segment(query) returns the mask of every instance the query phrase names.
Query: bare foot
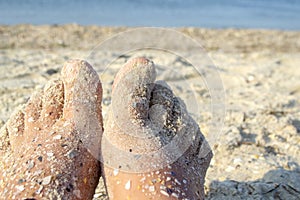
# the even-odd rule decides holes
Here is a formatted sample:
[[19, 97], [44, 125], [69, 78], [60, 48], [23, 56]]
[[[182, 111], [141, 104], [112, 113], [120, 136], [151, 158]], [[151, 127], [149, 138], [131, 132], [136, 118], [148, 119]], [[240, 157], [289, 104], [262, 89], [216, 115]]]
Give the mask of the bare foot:
[[144, 58], [137, 58], [129, 61], [125, 65], [116, 76], [113, 87], [112, 98], [112, 102], [102, 141], [102, 154], [104, 165], [104, 174], [108, 192], [110, 198], [116, 200], [131, 199], [191, 199], [204, 199], [204, 182], [206, 171], [209, 165], [212, 155], [211, 149], [205, 140], [197, 124], [190, 116], [186, 110], [185, 105], [179, 98], [175, 97], [169, 86], [163, 82], [154, 82], [156, 78], [155, 66], [152, 62]]
[[101, 101], [102, 97], [102, 89], [100, 81], [97, 74], [87, 62], [79, 60], [73, 60], [65, 64], [62, 70], [62, 80], [52, 81], [42, 90], [33, 95], [25, 107], [13, 114], [7, 123], [6, 128], [7, 135], [1, 135], [0, 158], [1, 171], [0, 178], [0, 199], [92, 199], [96, 187], [100, 176], [100, 165], [98, 158], [102, 133]]

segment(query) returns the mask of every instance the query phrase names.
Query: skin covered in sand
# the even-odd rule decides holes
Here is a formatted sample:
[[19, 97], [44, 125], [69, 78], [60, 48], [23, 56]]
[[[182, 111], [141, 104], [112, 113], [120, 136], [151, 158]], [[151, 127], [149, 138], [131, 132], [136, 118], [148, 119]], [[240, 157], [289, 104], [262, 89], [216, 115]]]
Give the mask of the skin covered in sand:
[[[95, 155], [99, 153], [100, 148], [99, 146], [102, 133], [101, 101], [102, 97], [102, 86], [97, 74], [87, 62], [79, 60], [74, 60], [66, 63], [63, 68], [61, 80], [53, 81], [48, 84], [43, 90], [33, 95], [25, 107], [14, 113], [8, 121], [6, 131], [7, 135], [1, 137], [3, 143], [4, 138], [9, 141], [0, 149], [1, 153], [0, 161], [1, 165], [0, 184], [0, 198], [9, 199], [22, 199], [26, 198], [35, 199], [92, 199], [96, 187], [100, 176], [100, 163]], [[93, 129], [84, 128], [83, 123], [92, 125]], [[93, 143], [88, 144], [89, 140], [93, 140], [99, 138]], [[80, 114], [80, 118], [76, 117]]]
[[102, 141], [102, 157], [104, 164], [104, 176], [109, 197], [116, 200], [125, 199], [204, 199], [204, 180], [207, 168], [212, 157], [212, 153], [199, 128], [195, 121], [191, 118], [187, 112], [184, 104], [179, 98], [175, 97], [168, 85], [163, 82], [154, 82], [156, 77], [155, 67], [152, 61], [143, 58], [136, 58], [127, 62], [116, 76], [113, 87], [112, 98], [112, 104], [108, 116]]

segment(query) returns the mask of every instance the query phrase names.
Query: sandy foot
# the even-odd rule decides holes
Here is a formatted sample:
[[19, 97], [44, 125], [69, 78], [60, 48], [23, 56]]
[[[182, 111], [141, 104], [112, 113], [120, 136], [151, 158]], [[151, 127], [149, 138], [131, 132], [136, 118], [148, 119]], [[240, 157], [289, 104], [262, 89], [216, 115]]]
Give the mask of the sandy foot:
[[[6, 134], [1, 135], [2, 144], [0, 162], [1, 166], [0, 183], [0, 197], [7, 199], [35, 198], [39, 199], [43, 198], [48, 199], [90, 199], [92, 198], [100, 176], [100, 164], [96, 156], [99, 151], [100, 137], [102, 133], [101, 101], [102, 97], [102, 90], [100, 81], [97, 74], [87, 62], [79, 60], [73, 60], [64, 65], [62, 72], [61, 80], [53, 81], [47, 84], [43, 91], [40, 91], [34, 94], [26, 105], [11, 116], [7, 124]], [[93, 143], [88, 143], [91, 139], [88, 137], [99, 138]], [[84, 125], [92, 125], [93, 129], [85, 128], [84, 130]], [[87, 112], [85, 111], [93, 108], [93, 112]], [[96, 132], [90, 134], [91, 130]], [[89, 118], [94, 121], [89, 122]], [[80, 115], [80, 119], [76, 116]]]
[[210, 161], [212, 157], [212, 153], [196, 123], [187, 112], [184, 103], [178, 98], [173, 93], [169, 86], [164, 82], [160, 81], [154, 82], [156, 78], [156, 74], [155, 67], [152, 61], [140, 57], [128, 61], [119, 72], [116, 76], [113, 87], [112, 96], [112, 105], [108, 115], [109, 115], [105, 128], [104, 136], [102, 140], [102, 151], [104, 166], [105, 180], [107, 185], [108, 195], [112, 199], [204, 199], [204, 178]]

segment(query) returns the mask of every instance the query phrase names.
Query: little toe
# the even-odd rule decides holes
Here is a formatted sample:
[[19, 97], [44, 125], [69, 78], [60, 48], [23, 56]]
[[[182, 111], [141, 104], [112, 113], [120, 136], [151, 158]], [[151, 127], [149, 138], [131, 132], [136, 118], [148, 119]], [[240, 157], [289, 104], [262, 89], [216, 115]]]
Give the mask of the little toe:
[[9, 151], [10, 147], [9, 135], [7, 127], [7, 124], [6, 124], [0, 128], [0, 158], [1, 156], [1, 155], [8, 151]]
[[9, 141], [13, 152], [17, 153], [25, 147], [22, 145], [24, 141], [24, 126], [25, 128], [24, 121], [24, 113], [23, 109], [18, 109], [12, 114], [7, 123], [7, 129], [9, 136]]

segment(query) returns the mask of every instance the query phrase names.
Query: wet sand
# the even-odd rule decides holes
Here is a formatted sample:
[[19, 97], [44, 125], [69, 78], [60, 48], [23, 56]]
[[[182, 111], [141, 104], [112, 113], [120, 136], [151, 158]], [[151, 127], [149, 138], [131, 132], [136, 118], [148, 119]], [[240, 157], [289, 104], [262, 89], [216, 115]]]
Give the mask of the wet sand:
[[[190, 36], [202, 44], [212, 62], [218, 69], [225, 93], [225, 115], [224, 122], [217, 133], [210, 132], [210, 126], [213, 122], [211, 110], [211, 92], [205, 83], [210, 76], [210, 71], [204, 71], [201, 75], [186, 61], [198, 53], [184, 44], [174, 47], [184, 53], [183, 57], [162, 51], [154, 50], [146, 50], [131, 52], [115, 60], [117, 50], [122, 48], [123, 43], [115, 44], [113, 48], [106, 50], [93, 49], [99, 44], [111, 36], [129, 29], [124, 27], [114, 28], [110, 27], [82, 26], [72, 24], [61, 26], [33, 26], [29, 25], [7, 26], [0, 26], [0, 124], [2, 128], [15, 108], [27, 101], [29, 97], [36, 88], [42, 88], [48, 80], [57, 78], [64, 62], [73, 58], [80, 58], [87, 59], [93, 66], [98, 73], [103, 84], [103, 114], [105, 119], [107, 109], [111, 102], [111, 89], [115, 74], [130, 56], [142, 55], [151, 58], [158, 66], [158, 78], [166, 81], [170, 84], [176, 95], [186, 102], [188, 110], [199, 125], [204, 135], [208, 138], [214, 153], [212, 161], [207, 173], [206, 184], [206, 191], [207, 199], [253, 199], [257, 198], [278, 199], [298, 199], [300, 195], [300, 159], [299, 155], [300, 145], [300, 40], [300, 32], [267, 30], [221, 29], [215, 30], [209, 29], [183, 28], [177, 30]], [[107, 199], [101, 178], [94, 199]], [[158, 38], [149, 38], [153, 40]]]

